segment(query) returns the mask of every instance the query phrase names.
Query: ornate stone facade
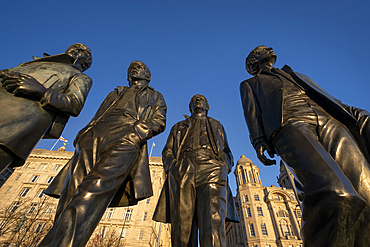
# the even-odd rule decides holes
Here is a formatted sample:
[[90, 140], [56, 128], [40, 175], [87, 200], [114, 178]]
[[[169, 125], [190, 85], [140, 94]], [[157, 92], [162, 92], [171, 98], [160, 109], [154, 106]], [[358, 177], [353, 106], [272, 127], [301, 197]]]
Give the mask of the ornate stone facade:
[[[259, 174], [259, 169], [254, 165], [252, 161], [243, 155], [237, 163], [234, 173], [236, 177], [237, 185], [237, 195], [235, 198], [236, 205], [241, 223], [227, 223], [227, 236], [228, 246], [261, 247], [302, 247], [302, 241], [300, 234], [301, 216], [301, 211], [293, 190], [282, 187], [273, 186], [269, 187], [263, 187]], [[281, 175], [279, 182], [285, 181], [286, 175]]]

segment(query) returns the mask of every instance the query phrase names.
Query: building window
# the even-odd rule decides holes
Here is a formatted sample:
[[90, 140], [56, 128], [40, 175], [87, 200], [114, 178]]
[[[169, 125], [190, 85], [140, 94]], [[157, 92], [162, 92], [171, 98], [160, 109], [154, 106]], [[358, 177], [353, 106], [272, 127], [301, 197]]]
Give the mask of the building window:
[[29, 214], [32, 214], [35, 210], [37, 206], [37, 204], [36, 203], [32, 203], [30, 209], [28, 211]]
[[249, 201], [248, 196], [249, 195], [245, 195], [244, 198], [244, 202], [248, 202]]
[[257, 207], [257, 212], [258, 216], [263, 216], [263, 214], [262, 207]]
[[254, 182], [251, 171], [248, 171], [249, 179], [250, 182], [253, 183], [254, 183]]
[[45, 170], [45, 169], [47, 165], [47, 163], [43, 163], [39, 166], [38, 170]]
[[20, 202], [14, 202], [11, 207], [10, 206], [9, 212], [15, 212], [19, 206], [20, 204]]
[[144, 212], [142, 221], [146, 221], [147, 217], [147, 214], [149, 213], [145, 212]]
[[27, 169], [30, 165], [30, 162], [27, 162], [23, 167], [23, 169]]
[[35, 233], [37, 233], [43, 230], [45, 223], [38, 223], [35, 229]]
[[47, 183], [51, 183], [53, 181], [54, 177], [55, 176], [52, 176], [48, 177], [48, 178], [46, 182]]
[[281, 226], [282, 230], [284, 236], [290, 236], [291, 235], [289, 229], [288, 225], [285, 223], [284, 222]]
[[157, 171], [153, 170], [151, 172], [151, 177], [154, 178], [156, 174], [156, 172]]
[[9, 176], [13, 173], [7, 169], [6, 169], [0, 174], [7, 178], [9, 178]]
[[284, 211], [278, 211], [278, 217], [285, 217], [285, 215]]
[[147, 198], [146, 200], [146, 204], [149, 204], [150, 202], [150, 198]]
[[247, 208], [246, 209], [246, 216], [248, 217], [252, 217], [251, 213], [251, 209], [249, 207]]
[[297, 218], [301, 218], [302, 216], [302, 215], [300, 210], [293, 211], [295, 212]]
[[12, 187], [10, 186], [9, 186], [4, 193], [5, 194], [7, 194]]
[[260, 183], [259, 176], [258, 172], [257, 174], [256, 172], [256, 177], [257, 183]]
[[42, 190], [39, 190], [36, 196], [38, 198], [42, 198], [43, 196], [44, 189], [40, 189]]
[[124, 214], [123, 219], [127, 220], [131, 220], [131, 218], [133, 210], [131, 209], [126, 209], [125, 213]]
[[265, 223], [262, 223], [261, 226], [262, 235], [264, 236], [268, 236], [266, 225]]
[[17, 174], [17, 177], [16, 175], [15, 180], [18, 180], [21, 176], [21, 174]]
[[47, 209], [45, 210], [44, 214], [49, 215], [53, 213], [56, 206], [57, 205], [49, 205]]
[[259, 195], [255, 194], [254, 197], [255, 201], [259, 201], [260, 199], [259, 200]]
[[8, 221], [6, 220], [0, 220], [0, 230], [1, 230], [7, 225]]
[[30, 190], [30, 188], [24, 188], [19, 195], [21, 197], [25, 197], [28, 193]]
[[126, 237], [127, 229], [128, 228], [118, 228], [117, 235], [118, 238], [125, 238]]
[[30, 182], [36, 182], [38, 180], [39, 176], [38, 175], [34, 175], [30, 180]]
[[254, 237], [255, 236], [255, 232], [253, 224], [250, 224], [249, 227], [250, 232], [250, 236]]
[[109, 208], [106, 210], [105, 217], [105, 218], [109, 219], [113, 217], [114, 212], [114, 208]]
[[109, 230], [109, 227], [105, 226], [101, 226], [99, 230], [99, 235], [102, 237], [106, 237]]
[[144, 231], [145, 230], [141, 230], [139, 231], [139, 235], [138, 239], [141, 240], [143, 239]]
[[290, 196], [292, 200], [292, 201], [296, 201], [296, 196], [294, 194], [290, 194]]
[[246, 184], [247, 183], [246, 180], [244, 171], [241, 165], [240, 167], [240, 171], [242, 175], [243, 184]]
[[60, 164], [59, 164], [55, 165], [55, 167], [53, 169], [53, 171], [60, 171], [60, 169], [64, 166]]

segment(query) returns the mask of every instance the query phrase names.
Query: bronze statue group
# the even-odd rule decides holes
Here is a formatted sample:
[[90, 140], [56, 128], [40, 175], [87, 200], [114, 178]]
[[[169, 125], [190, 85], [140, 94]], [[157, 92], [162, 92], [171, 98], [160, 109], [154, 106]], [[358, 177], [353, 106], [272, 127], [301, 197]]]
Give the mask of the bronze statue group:
[[[252, 143], [259, 159], [265, 165], [272, 165], [277, 162], [266, 157], [265, 150], [272, 159], [276, 153], [290, 166], [299, 182], [298, 187], [303, 210], [302, 235], [305, 247], [350, 246], [368, 246], [370, 242], [370, 115], [367, 111], [346, 105], [331, 96], [305, 75], [295, 72], [286, 65], [281, 69], [273, 67], [277, 57], [272, 48], [258, 46], [246, 58], [246, 68], [253, 77], [240, 83], [241, 100]], [[49, 196], [60, 198], [53, 227], [38, 246], [65, 246], [82, 247], [86, 244], [107, 208], [133, 205], [153, 195], [150, 177], [147, 141], [165, 130], [167, 107], [162, 94], [150, 87], [151, 74], [149, 69], [142, 61], [132, 61], [127, 72], [128, 86], [119, 86], [107, 96], [92, 119], [77, 135], [74, 141], [75, 153], [45, 192]], [[231, 191], [228, 184], [228, 176], [233, 166], [233, 158], [222, 123], [208, 116], [209, 105], [205, 96], [197, 94], [191, 98], [189, 106], [190, 115], [173, 126], [162, 152], [163, 167], [167, 176], [153, 217], [155, 221], [171, 223], [171, 240], [174, 247], [198, 246], [198, 233], [201, 246], [226, 246], [225, 221], [239, 222]], [[91, 66], [92, 56], [89, 48], [81, 44], [72, 44], [65, 53], [52, 56], [46, 54], [42, 57], [10, 69], [0, 70], [0, 171], [10, 167], [22, 166], [25, 160], [41, 138], [59, 138], [69, 117], [79, 115], [92, 84], [92, 79], [83, 73]]]

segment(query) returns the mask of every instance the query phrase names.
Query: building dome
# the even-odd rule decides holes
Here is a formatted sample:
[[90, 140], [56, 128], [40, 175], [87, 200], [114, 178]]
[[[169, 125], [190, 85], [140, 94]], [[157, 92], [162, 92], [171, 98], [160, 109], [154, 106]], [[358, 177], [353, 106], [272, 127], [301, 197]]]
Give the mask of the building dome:
[[252, 164], [254, 163], [248, 158], [244, 155], [243, 154], [239, 160], [238, 159], [237, 165], [241, 165], [249, 163]]

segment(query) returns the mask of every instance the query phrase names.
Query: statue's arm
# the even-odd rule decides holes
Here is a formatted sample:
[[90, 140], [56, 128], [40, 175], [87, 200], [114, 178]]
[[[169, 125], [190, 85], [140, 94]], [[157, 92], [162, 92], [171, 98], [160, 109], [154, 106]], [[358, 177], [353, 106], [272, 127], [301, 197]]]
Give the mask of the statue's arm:
[[141, 140], [147, 140], [161, 133], [165, 130], [166, 123], [166, 119], [167, 107], [163, 95], [156, 91], [156, 102], [153, 107], [153, 109], [147, 108], [144, 112], [144, 118], [139, 120], [134, 124], [134, 128]]
[[230, 150], [228, 142], [226, 133], [222, 124], [220, 124], [219, 131], [221, 132], [222, 142], [222, 148], [221, 152], [219, 156], [224, 162], [227, 165], [228, 169], [228, 173], [230, 173], [234, 164], [233, 157], [231, 150]]
[[370, 150], [370, 113], [367, 111], [363, 109], [358, 108], [351, 106], [345, 106], [346, 110], [351, 113], [354, 118], [356, 119], [358, 128], [359, 128], [361, 136], [365, 139], [367, 146], [368, 150]]
[[173, 152], [175, 136], [174, 134], [176, 133], [175, 129], [177, 129], [176, 125], [174, 126], [173, 126], [168, 137], [166, 144], [163, 149], [162, 151], [162, 155], [163, 165], [165, 173], [168, 173], [169, 170], [173, 165], [176, 161], [175, 155]]
[[245, 82], [242, 82], [240, 86], [240, 90], [242, 105], [244, 113], [245, 120], [247, 124], [249, 131], [253, 147], [254, 146], [256, 146], [254, 144], [260, 140], [266, 140], [264, 133], [260, 124], [261, 114], [261, 112], [258, 105], [257, 100], [253, 92], [253, 91], [248, 82], [244, 81]]
[[84, 74], [80, 73], [71, 78], [68, 88], [63, 92], [59, 92], [51, 88], [48, 88], [43, 96], [40, 101], [43, 108], [51, 110], [55, 110], [56, 109], [64, 113], [74, 117], [78, 116], [84, 105], [85, 101], [87, 97], [92, 84], [91, 78]]
[[268, 159], [264, 154], [264, 151], [267, 151], [270, 157], [273, 158], [274, 156], [274, 151], [270, 147], [262, 129], [260, 122], [262, 118], [261, 115], [261, 111], [259, 107], [258, 102], [255, 96], [251, 87], [247, 81], [243, 81], [240, 86], [240, 91], [242, 104], [244, 112], [244, 116], [248, 127], [252, 144], [257, 154], [258, 158], [263, 164], [268, 166], [276, 164], [276, 161]]

